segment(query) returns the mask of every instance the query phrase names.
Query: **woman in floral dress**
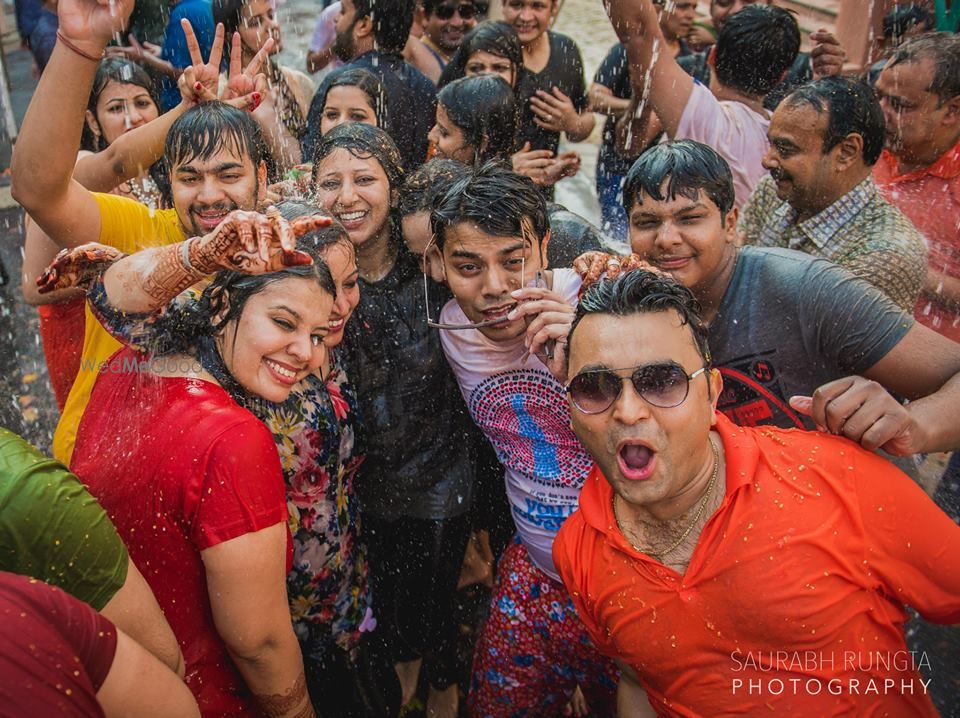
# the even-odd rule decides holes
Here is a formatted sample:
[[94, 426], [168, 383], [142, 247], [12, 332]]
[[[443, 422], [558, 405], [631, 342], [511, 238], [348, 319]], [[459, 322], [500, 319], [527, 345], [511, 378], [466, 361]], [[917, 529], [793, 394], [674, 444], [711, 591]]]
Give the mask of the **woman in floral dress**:
[[[287, 588], [294, 628], [301, 645], [310, 695], [318, 716], [371, 718], [398, 713], [399, 687], [392, 665], [375, 647], [370, 633], [377, 626], [371, 606], [366, 548], [360, 537], [360, 521], [352, 483], [364, 455], [356, 392], [344, 369], [339, 347], [345, 325], [360, 300], [355, 250], [341, 224], [336, 223], [303, 236], [297, 242], [312, 245], [331, 270], [337, 292], [325, 344], [329, 355], [319, 370], [297, 383], [283, 404], [248, 398], [244, 405], [269, 428], [277, 445], [286, 486], [294, 557]], [[182, 304], [195, 301], [195, 295], [188, 291], [179, 297], [152, 298], [154, 313], [125, 313], [125, 306], [142, 306], [143, 297], [107, 296], [101, 280], [96, 280], [87, 294], [94, 315], [119, 341], [134, 347], [150, 348], [163, 344], [163, 321], [156, 321], [171, 300]], [[309, 203], [288, 201], [277, 206], [287, 220], [321, 213], [319, 208]], [[130, 263], [138, 272], [124, 286], [141, 287], [150, 282], [155, 262]], [[59, 258], [59, 262], [82, 261], [80, 249]]]

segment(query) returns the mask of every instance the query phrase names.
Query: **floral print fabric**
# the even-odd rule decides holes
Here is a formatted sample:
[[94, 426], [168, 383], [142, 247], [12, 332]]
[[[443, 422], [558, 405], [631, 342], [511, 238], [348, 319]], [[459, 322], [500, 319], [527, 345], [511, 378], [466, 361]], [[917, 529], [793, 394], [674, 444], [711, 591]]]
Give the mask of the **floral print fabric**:
[[[343, 359], [336, 350], [331, 350], [331, 373], [324, 379], [311, 375], [296, 385], [286, 401], [278, 404], [259, 399], [244, 401], [245, 406], [269, 428], [277, 445], [284, 476], [294, 554], [293, 568], [288, 576], [287, 587], [294, 628], [305, 654], [320, 662], [334, 645], [348, 652], [356, 646], [362, 632], [374, 630], [376, 623], [372, 613], [366, 548], [359, 539], [360, 521], [353, 486], [355, 474], [363, 459], [356, 391], [344, 371]], [[95, 316], [114, 337], [128, 345], [149, 349], [157, 338], [156, 314], [125, 314], [110, 307], [100, 278], [88, 291], [88, 301]], [[185, 310], [197, 296], [181, 295], [167, 311]]]

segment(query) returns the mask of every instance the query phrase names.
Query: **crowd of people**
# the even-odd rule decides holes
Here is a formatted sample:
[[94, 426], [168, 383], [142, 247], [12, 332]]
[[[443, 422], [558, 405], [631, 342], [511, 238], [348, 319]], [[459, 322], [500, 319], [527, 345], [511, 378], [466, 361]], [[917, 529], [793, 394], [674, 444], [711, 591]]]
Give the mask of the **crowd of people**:
[[[283, 37], [273, 0], [50, 0], [17, 16], [42, 73], [14, 149], [11, 192], [27, 213], [22, 289], [37, 308], [50, 381], [61, 410], [51, 456], [0, 428], [0, 715], [392, 718], [414, 712], [419, 693], [430, 718], [615, 717], [746, 715], [952, 715], [960, 701], [960, 458], [933, 487], [919, 485], [918, 457], [960, 448], [960, 34], [937, 30], [923, 5], [897, 6], [884, 21], [884, 59], [852, 75], [838, 39], [823, 29], [811, 34], [807, 53], [794, 14], [764, 1], [712, 0], [706, 28], [693, 1], [607, 0], [605, 7], [618, 38], [588, 86], [577, 43], [550, 28], [561, 0], [502, 0], [502, 21], [480, 0], [339, 0], [319, 11], [303, 71], [276, 62]], [[600, 228], [553, 201], [555, 183], [580, 171], [580, 155], [559, 143], [586, 139], [605, 116], [596, 174]], [[457, 590], [475, 583], [492, 591], [463, 681]]]

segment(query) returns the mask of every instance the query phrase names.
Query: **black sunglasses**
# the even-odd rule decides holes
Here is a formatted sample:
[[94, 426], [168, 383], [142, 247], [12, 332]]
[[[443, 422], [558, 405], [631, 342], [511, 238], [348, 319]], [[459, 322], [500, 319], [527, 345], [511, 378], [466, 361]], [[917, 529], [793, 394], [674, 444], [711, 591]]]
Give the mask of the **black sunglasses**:
[[[646, 365], [629, 369], [603, 369], [581, 372], [570, 381], [566, 390], [577, 409], [585, 414], [599, 414], [610, 408], [621, 394], [624, 380], [630, 379], [634, 389], [647, 403], [659, 408], [676, 407], [684, 402], [689, 392], [689, 382], [707, 370], [706, 365], [689, 375], [678, 363], [667, 363]], [[619, 374], [630, 370], [630, 377], [624, 377]]]
[[441, 20], [447, 20], [453, 17], [454, 13], [459, 13], [460, 17], [465, 20], [470, 20], [475, 16], [476, 12], [475, 6], [471, 4], [462, 4], [458, 5], [437, 5], [433, 13]]

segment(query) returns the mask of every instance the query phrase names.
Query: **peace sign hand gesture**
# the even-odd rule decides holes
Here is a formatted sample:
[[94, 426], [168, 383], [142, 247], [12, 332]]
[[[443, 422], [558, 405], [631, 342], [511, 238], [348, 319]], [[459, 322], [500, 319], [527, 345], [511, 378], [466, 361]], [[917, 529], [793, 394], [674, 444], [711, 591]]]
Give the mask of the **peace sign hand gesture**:
[[184, 17], [181, 22], [192, 64], [185, 68], [178, 81], [178, 86], [185, 102], [196, 103], [218, 99], [217, 94], [224, 39], [224, 28], [221, 22], [217, 24], [215, 34], [208, 61], [204, 62], [198, 40], [189, 20]]
[[274, 45], [273, 38], [268, 38], [260, 48], [246, 68], [242, 68], [242, 54], [241, 39], [239, 33], [234, 33], [231, 45], [228, 80], [221, 99], [232, 104], [236, 101], [254, 97], [256, 101], [253, 109], [258, 105], [267, 87], [266, 76], [259, 72]]
[[218, 22], [208, 61], [204, 63], [198, 40], [189, 20], [183, 18], [181, 22], [192, 64], [185, 69], [177, 83], [184, 101], [193, 104], [205, 101], [221, 100], [237, 108], [253, 110], [259, 105], [263, 90], [266, 86], [266, 77], [257, 72], [273, 45], [272, 38], [268, 40], [245, 69], [241, 70], [241, 50], [239, 33], [234, 34], [230, 54], [230, 68], [227, 82], [222, 95], [218, 97], [218, 90], [224, 43], [224, 26]]

